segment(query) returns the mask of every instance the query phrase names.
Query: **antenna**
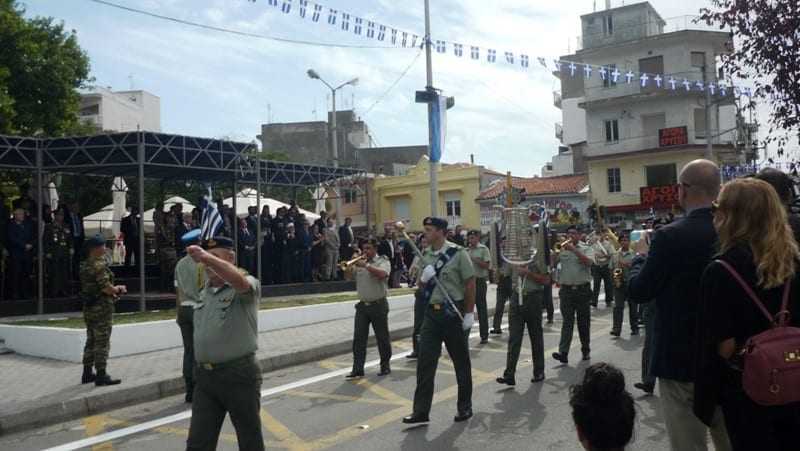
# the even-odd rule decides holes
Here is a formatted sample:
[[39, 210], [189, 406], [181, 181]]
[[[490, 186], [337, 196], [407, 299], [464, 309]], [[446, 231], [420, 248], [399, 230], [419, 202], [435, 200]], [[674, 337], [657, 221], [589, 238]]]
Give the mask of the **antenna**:
[[267, 105], [267, 124], [270, 124], [272, 121], [271, 105], [269, 102]]
[[132, 73], [131, 72], [128, 76], [130, 90], [133, 90], [134, 88], [134, 78]]

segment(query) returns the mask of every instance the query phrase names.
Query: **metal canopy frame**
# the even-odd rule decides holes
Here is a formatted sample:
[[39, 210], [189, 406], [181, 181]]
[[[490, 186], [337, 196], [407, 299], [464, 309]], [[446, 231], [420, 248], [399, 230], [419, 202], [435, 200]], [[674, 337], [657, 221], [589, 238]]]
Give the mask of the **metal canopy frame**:
[[[234, 190], [233, 208], [236, 212], [236, 195], [240, 184], [255, 185], [259, 213], [262, 185], [290, 187], [331, 186], [339, 179], [350, 180], [350, 185], [366, 191], [358, 182], [365, 183], [366, 173], [360, 169], [322, 166], [264, 160], [248, 154], [257, 150], [255, 144], [243, 143], [216, 139], [138, 131], [75, 137], [53, 138], [23, 137], [0, 135], [0, 170], [32, 171], [36, 176], [37, 196], [37, 217], [42, 217], [43, 177], [45, 173], [61, 173], [103, 177], [135, 177], [138, 181], [138, 205], [140, 211], [144, 211], [144, 179], [194, 180], [211, 183], [232, 182]], [[38, 239], [37, 312], [42, 315], [44, 306], [43, 239], [43, 223], [39, 221]], [[146, 310], [145, 264], [143, 256], [139, 261], [140, 311]], [[257, 271], [261, 273], [261, 252], [257, 252]], [[140, 239], [139, 255], [144, 256], [144, 239]], [[144, 221], [140, 221], [140, 236], [144, 238]], [[234, 226], [234, 239], [238, 244], [238, 227]], [[257, 237], [261, 238], [261, 226], [258, 220]]]

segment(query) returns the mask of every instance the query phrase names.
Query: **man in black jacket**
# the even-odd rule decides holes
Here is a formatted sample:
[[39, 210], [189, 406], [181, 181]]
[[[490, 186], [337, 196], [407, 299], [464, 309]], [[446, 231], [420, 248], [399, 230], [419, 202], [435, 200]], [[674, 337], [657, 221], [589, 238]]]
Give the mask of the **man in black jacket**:
[[[696, 322], [698, 313], [701, 275], [715, 252], [717, 237], [710, 208], [720, 189], [720, 170], [712, 161], [695, 159], [684, 167], [678, 179], [680, 202], [687, 216], [656, 231], [650, 245], [646, 238], [636, 242], [637, 255], [634, 259], [628, 289], [629, 296], [633, 302], [645, 303], [655, 299], [657, 308], [655, 344], [652, 359], [652, 374], [658, 378], [663, 412], [672, 450], [707, 450], [707, 428], [693, 413], [694, 379], [694, 355], [697, 341]], [[711, 433], [716, 450], [729, 450], [730, 446], [721, 412], [717, 413]]]
[[121, 220], [120, 230], [123, 234], [123, 241], [126, 253], [125, 254], [124, 265], [129, 267], [132, 263], [132, 259], [135, 260], [136, 265], [138, 265], [141, 257], [139, 253], [140, 223], [141, 219], [138, 207], [132, 207], [130, 214]]
[[353, 252], [353, 246], [355, 239], [351, 224], [352, 224], [352, 219], [346, 216], [344, 224], [340, 226], [338, 231], [340, 244], [340, 249], [339, 251], [341, 260], [348, 261], [352, 258]]

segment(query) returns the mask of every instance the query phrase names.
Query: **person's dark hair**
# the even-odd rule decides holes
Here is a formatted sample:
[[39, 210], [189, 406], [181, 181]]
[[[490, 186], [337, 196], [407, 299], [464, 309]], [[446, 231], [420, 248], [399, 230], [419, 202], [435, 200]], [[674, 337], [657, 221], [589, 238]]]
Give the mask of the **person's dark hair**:
[[365, 245], [369, 245], [375, 249], [377, 250], [379, 243], [378, 245], [378, 240], [374, 238], [364, 239], [360, 244], [361, 248]]
[[621, 371], [612, 365], [605, 363], [596, 363], [586, 369], [583, 380], [580, 384], [573, 385], [570, 390], [570, 403], [573, 419], [580, 432], [582, 439], [586, 441], [590, 450], [622, 450], [632, 439], [635, 414], [634, 400], [631, 395], [625, 388], [625, 380]]
[[568, 232], [573, 231], [573, 230], [577, 232], [578, 230], [577, 226], [573, 225], [569, 225], [566, 229], [565, 231]]
[[794, 194], [793, 186], [794, 184], [790, 176], [782, 171], [772, 168], [765, 168], [753, 177], [755, 178], [764, 181], [771, 185], [775, 190], [783, 203], [788, 205], [793, 200]]

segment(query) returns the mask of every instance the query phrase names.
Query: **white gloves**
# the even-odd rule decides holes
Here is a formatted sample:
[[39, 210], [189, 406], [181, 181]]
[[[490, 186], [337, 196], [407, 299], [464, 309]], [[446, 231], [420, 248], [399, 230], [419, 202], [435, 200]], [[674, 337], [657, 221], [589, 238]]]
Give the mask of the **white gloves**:
[[467, 313], [463, 315], [463, 324], [462, 326], [464, 331], [466, 331], [470, 330], [470, 329], [474, 323], [474, 313]]
[[420, 276], [420, 280], [424, 283], [428, 283], [435, 275], [436, 273], [435, 268], [431, 265], [427, 265], [423, 270]]

